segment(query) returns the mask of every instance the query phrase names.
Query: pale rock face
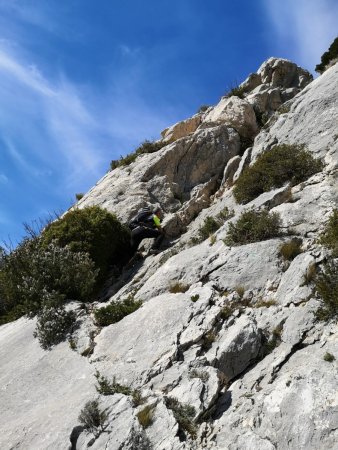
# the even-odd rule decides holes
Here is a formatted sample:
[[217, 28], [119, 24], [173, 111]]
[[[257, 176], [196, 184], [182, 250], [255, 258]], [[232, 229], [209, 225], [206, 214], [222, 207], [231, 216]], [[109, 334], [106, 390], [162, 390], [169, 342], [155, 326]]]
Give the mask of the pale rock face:
[[227, 332], [223, 334], [221, 338], [213, 343], [212, 348], [206, 353], [206, 357], [210, 365], [217, 367], [223, 374], [228, 382], [245, 370], [248, 366], [258, 355], [261, 345], [261, 339], [260, 332], [257, 328], [255, 321], [242, 315], [236, 322]]
[[[228, 161], [240, 152], [240, 140], [237, 132], [225, 125], [220, 125], [206, 129], [198, 130], [193, 134], [164, 147], [154, 154], [146, 154], [138, 157], [136, 161], [126, 168], [118, 168], [104, 176], [98, 183], [77, 205], [82, 208], [94, 204], [101, 206], [114, 213], [124, 222], [129, 221], [141, 207], [148, 203], [152, 204], [159, 203], [166, 213], [174, 213], [179, 210], [179, 216], [169, 216], [171, 223], [168, 227], [172, 234], [176, 234], [182, 231], [193, 215], [197, 214], [209, 201], [209, 197], [217, 182], [222, 176], [224, 168]], [[190, 204], [181, 206], [181, 202], [191, 200]]]
[[267, 131], [263, 130], [256, 139], [253, 154], [253, 160], [261, 152], [268, 148], [272, 143], [305, 144], [314, 154], [314, 156], [324, 158], [328, 171], [337, 168], [338, 162], [337, 152], [338, 146], [338, 140], [334, 138], [337, 134], [332, 131], [337, 127], [338, 115], [338, 86], [337, 82], [338, 70], [338, 65], [335, 65], [305, 88], [292, 102], [289, 113], [279, 115], [275, 123], [271, 125]]
[[258, 132], [258, 128], [254, 111], [251, 105], [245, 100], [233, 96], [229, 98], [222, 98], [220, 102], [206, 115], [203, 121], [204, 124], [213, 123], [224, 123], [233, 128], [243, 137], [248, 138], [252, 138]]
[[169, 143], [173, 142], [192, 133], [196, 131], [201, 122], [201, 115], [197, 115], [176, 124], [165, 130], [161, 133], [163, 141]]
[[44, 449], [53, 450], [57, 448], [67, 448], [72, 428], [77, 422], [77, 417], [85, 403], [95, 395], [94, 382], [94, 369], [85, 359], [70, 349], [68, 342], [62, 343], [50, 352], [45, 352], [40, 348], [37, 339], [33, 339], [33, 332], [35, 325], [35, 320], [20, 319], [17, 321], [0, 327], [0, 351], [1, 369], [0, 373], [1, 389], [0, 416], [5, 420], [1, 426], [0, 445], [2, 449], [16, 448], [23, 449]]
[[270, 84], [273, 86], [280, 86], [285, 88], [296, 87], [304, 88], [312, 79], [311, 73], [301, 68], [295, 64], [287, 60], [279, 58], [270, 58], [262, 64], [258, 70], [258, 73], [261, 77], [263, 84]]

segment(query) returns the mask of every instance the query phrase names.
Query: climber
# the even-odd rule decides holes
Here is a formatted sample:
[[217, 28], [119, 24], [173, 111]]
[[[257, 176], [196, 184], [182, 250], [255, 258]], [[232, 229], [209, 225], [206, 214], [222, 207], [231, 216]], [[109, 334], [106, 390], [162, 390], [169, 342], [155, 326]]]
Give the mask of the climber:
[[142, 208], [134, 218], [132, 218], [128, 225], [131, 230], [131, 249], [133, 255], [137, 250], [139, 245], [143, 239], [148, 238], [156, 238], [149, 253], [151, 254], [155, 254], [159, 253], [159, 249], [165, 236], [165, 232], [161, 225], [161, 220], [163, 216], [162, 209], [158, 206], [152, 210], [148, 207]]

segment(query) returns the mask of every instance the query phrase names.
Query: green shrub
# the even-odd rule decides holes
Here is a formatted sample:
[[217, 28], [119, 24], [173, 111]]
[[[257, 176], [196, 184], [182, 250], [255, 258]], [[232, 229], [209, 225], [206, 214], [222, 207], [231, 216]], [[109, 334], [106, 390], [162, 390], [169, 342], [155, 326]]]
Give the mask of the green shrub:
[[228, 97], [235, 96], [236, 96], [243, 100], [245, 92], [245, 91], [244, 87], [242, 87], [236, 83], [233, 83], [233, 86], [230, 86], [228, 90], [225, 95], [225, 97], [230, 98]]
[[199, 232], [198, 230], [200, 240], [202, 241], [208, 238], [220, 228], [221, 224], [212, 217], [208, 216], [204, 221], [203, 225], [199, 228]]
[[63, 341], [67, 333], [71, 331], [76, 320], [76, 314], [72, 311], [66, 311], [63, 305], [64, 297], [58, 293], [52, 292], [54, 293], [47, 293], [44, 300], [45, 304], [39, 312], [37, 316], [38, 318], [36, 328], [34, 332], [34, 337], [37, 337], [41, 346], [44, 350], [48, 350], [53, 346]]
[[330, 217], [328, 222], [326, 225], [325, 229], [321, 235], [319, 242], [323, 245], [331, 250], [333, 257], [338, 257], [338, 209], [335, 209]]
[[252, 200], [264, 192], [269, 191], [274, 188], [282, 187], [287, 181], [295, 185], [305, 180], [315, 173], [321, 170], [323, 166], [322, 162], [314, 157], [307, 151], [303, 145], [278, 145], [260, 155], [252, 166], [247, 167], [240, 176], [237, 181], [233, 191], [236, 201], [243, 204]]
[[113, 170], [118, 167], [122, 167], [127, 166], [134, 162], [139, 155], [148, 153], [152, 153], [156, 152], [162, 148], [166, 143], [159, 141], [155, 141], [145, 140], [136, 148], [134, 152], [130, 153], [123, 157], [121, 156], [119, 160], [112, 160], [110, 164], [110, 169]]
[[198, 110], [197, 113], [201, 113], [206, 111], [208, 110], [210, 106], [208, 105], [201, 105]]
[[147, 428], [148, 427], [153, 423], [154, 409], [155, 409], [154, 405], [147, 405], [141, 410], [137, 413], [137, 416], [140, 424], [143, 428]]
[[197, 427], [193, 420], [196, 413], [195, 409], [193, 406], [186, 404], [182, 404], [175, 398], [171, 398], [167, 397], [165, 400], [166, 407], [172, 411], [175, 418], [179, 426], [180, 431], [185, 434], [186, 432], [190, 435], [192, 439], [195, 439], [197, 434]]
[[108, 395], [113, 395], [117, 393], [119, 393], [125, 395], [132, 395], [132, 390], [130, 387], [122, 385], [116, 382], [115, 376], [112, 382], [110, 382], [107, 378], [103, 376], [97, 371], [95, 375], [96, 378], [99, 384], [95, 386], [97, 391], [98, 392], [103, 395], [107, 396]]
[[229, 207], [224, 207], [219, 213], [218, 212], [217, 219], [222, 221], [223, 223], [228, 220], [234, 216], [234, 211], [228, 208]]
[[338, 37], [334, 39], [334, 40], [327, 51], [321, 56], [321, 63], [315, 66], [316, 73], [317, 72], [321, 74], [330, 67], [330, 63], [334, 62], [333, 61], [338, 59]]
[[138, 301], [134, 300], [133, 296], [129, 296], [129, 297], [121, 302], [114, 301], [105, 307], [95, 310], [94, 313], [95, 319], [98, 325], [102, 327], [118, 322], [128, 315], [132, 313], [138, 309], [142, 305], [142, 301]]
[[103, 410], [100, 409], [98, 400], [93, 400], [95, 401], [90, 401], [86, 403], [83, 409], [82, 409], [78, 418], [79, 422], [88, 430], [93, 433], [97, 436], [106, 428], [107, 418], [108, 420], [108, 414], [107, 409]]
[[269, 239], [280, 235], [279, 229], [281, 225], [280, 217], [278, 213], [270, 213], [266, 210], [259, 211], [249, 210], [242, 213], [242, 214], [236, 223], [230, 223], [228, 229], [227, 236], [224, 240], [224, 243], [229, 246], [246, 244]]
[[97, 272], [94, 268], [94, 264], [86, 253], [74, 253], [67, 247], [61, 248], [52, 243], [42, 246], [40, 237], [31, 239], [26, 238], [10, 253], [4, 257], [0, 272], [0, 282], [1, 314], [14, 319], [26, 314], [33, 316], [39, 312], [44, 302], [46, 294], [54, 292], [68, 299], [85, 300], [91, 293], [96, 280]]
[[330, 354], [332, 353], [326, 352], [323, 357], [324, 361], [331, 362], [333, 362], [335, 359], [334, 355]]
[[83, 198], [84, 194], [82, 193], [76, 193], [75, 196], [77, 201], [81, 200]]
[[121, 267], [130, 256], [130, 232], [128, 228], [120, 223], [116, 216], [97, 206], [92, 206], [81, 209], [75, 209], [70, 211], [61, 218], [47, 226], [42, 235], [42, 241], [45, 246], [55, 240], [60, 247], [68, 245], [71, 250], [75, 252], [87, 252], [95, 263], [95, 267], [100, 270], [98, 277], [100, 282], [104, 279], [110, 265], [115, 265]]
[[194, 303], [199, 300], [200, 297], [199, 294], [195, 294], [197, 295], [192, 295], [190, 298], [193, 303]]
[[337, 316], [338, 314], [338, 261], [333, 259], [324, 264], [323, 271], [317, 276], [315, 286], [318, 293], [322, 301], [323, 305], [317, 310], [316, 315], [319, 320], [328, 320]]
[[297, 238], [294, 238], [289, 241], [285, 242], [280, 246], [279, 251], [281, 256], [286, 260], [291, 261], [298, 255], [302, 252], [301, 247], [302, 243], [301, 239]]

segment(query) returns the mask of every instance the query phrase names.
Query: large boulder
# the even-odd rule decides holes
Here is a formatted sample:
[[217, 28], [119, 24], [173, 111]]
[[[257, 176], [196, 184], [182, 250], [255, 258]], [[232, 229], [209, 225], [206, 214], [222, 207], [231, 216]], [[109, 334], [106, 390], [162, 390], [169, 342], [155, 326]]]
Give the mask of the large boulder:
[[201, 122], [201, 115], [196, 115], [192, 117], [177, 123], [172, 126], [161, 132], [163, 142], [169, 143], [173, 142], [178, 139], [186, 136], [196, 131]]
[[225, 97], [207, 114], [203, 120], [203, 124], [206, 125], [209, 123], [223, 123], [233, 128], [244, 138], [253, 138], [258, 130], [255, 113], [252, 107], [247, 101], [234, 96], [228, 97], [230, 98]]

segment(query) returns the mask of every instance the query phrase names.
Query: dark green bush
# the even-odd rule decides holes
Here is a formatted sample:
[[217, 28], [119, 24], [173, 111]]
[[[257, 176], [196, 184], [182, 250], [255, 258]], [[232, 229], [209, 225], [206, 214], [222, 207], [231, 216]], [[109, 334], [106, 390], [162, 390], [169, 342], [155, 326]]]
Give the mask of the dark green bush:
[[208, 105], [201, 105], [198, 110], [197, 113], [201, 113], [207, 111], [210, 106]]
[[324, 361], [329, 362], [333, 362], [335, 359], [334, 355], [330, 354], [332, 353], [326, 352], [323, 357]]
[[98, 309], [94, 312], [95, 319], [98, 325], [102, 327], [118, 322], [128, 315], [132, 313], [138, 309], [142, 305], [142, 301], [138, 301], [134, 300], [133, 296], [129, 296], [128, 298], [121, 302], [114, 301], [105, 307]]
[[220, 228], [221, 224], [212, 217], [208, 216], [204, 221], [203, 225], [199, 228], [199, 232], [198, 230], [200, 240], [202, 241], [208, 238], [216, 231]]
[[80, 209], [75, 209], [70, 211], [61, 218], [47, 226], [42, 235], [42, 244], [47, 245], [54, 240], [59, 246], [63, 247], [67, 245], [73, 252], [87, 252], [94, 262], [97, 269], [99, 269], [98, 280], [102, 281], [105, 277], [110, 266], [115, 265], [120, 267], [130, 258], [130, 232], [128, 228], [119, 222], [116, 216], [97, 206], [93, 206]]
[[322, 169], [323, 165], [321, 161], [315, 158], [305, 149], [303, 145], [289, 145], [283, 144], [276, 146], [260, 155], [252, 166], [246, 168], [240, 176], [237, 181], [233, 191], [235, 198], [238, 202], [243, 204], [252, 200], [264, 192], [269, 191], [274, 188], [282, 187], [285, 183], [289, 182], [293, 185], [297, 184], [305, 180]]
[[134, 152], [130, 153], [123, 157], [121, 156], [119, 160], [112, 160], [110, 164], [110, 169], [113, 170], [118, 167], [128, 166], [129, 165], [136, 160], [137, 156], [148, 153], [152, 153], [156, 152], [162, 148], [166, 144], [160, 141], [154, 141], [146, 140], [141, 143], [139, 147], [136, 148]]
[[193, 406], [186, 404], [182, 404], [175, 398], [166, 397], [165, 400], [166, 407], [172, 411], [175, 418], [179, 426], [181, 432], [186, 433], [186, 432], [190, 435], [192, 439], [195, 439], [197, 434], [197, 427], [194, 421], [194, 417], [196, 413], [195, 409]]
[[127, 386], [117, 383], [115, 377], [114, 377], [112, 382], [110, 382], [107, 378], [103, 376], [98, 372], [96, 372], [95, 376], [98, 382], [98, 385], [96, 385], [96, 390], [101, 394], [106, 396], [109, 395], [113, 395], [117, 393], [123, 394], [126, 395], [132, 395], [133, 392], [131, 388]]
[[336, 37], [330, 46], [328, 50], [321, 57], [321, 63], [317, 65], [316, 64], [315, 71], [321, 74], [330, 66], [330, 63], [338, 58], [338, 37]]
[[63, 341], [68, 332], [70, 332], [76, 320], [76, 314], [72, 311], [66, 311], [63, 305], [64, 297], [60, 294], [55, 292], [49, 293], [46, 292], [44, 301], [44, 305], [37, 315], [38, 318], [35, 332], [33, 337], [37, 337], [42, 348], [45, 350], [49, 349], [53, 346]]
[[96, 435], [96, 436], [100, 434], [106, 427], [108, 416], [108, 409], [102, 410], [100, 409], [98, 400], [93, 400], [95, 401], [90, 401], [86, 403], [83, 409], [82, 409], [78, 418], [79, 422], [88, 430]]
[[10, 319], [14, 320], [24, 314], [34, 315], [39, 312], [44, 302], [46, 293], [56, 292], [66, 298], [76, 300], [87, 300], [91, 294], [96, 280], [97, 272], [94, 268], [94, 264], [86, 253], [74, 253], [68, 247], [60, 248], [54, 242], [42, 247], [40, 238], [29, 239], [25, 238], [15, 250], [5, 256], [0, 271], [0, 313]]
[[81, 200], [83, 198], [84, 194], [82, 193], [76, 193], [75, 196], [77, 201]]
[[323, 245], [330, 249], [333, 257], [338, 257], [338, 209], [335, 209], [330, 217], [328, 222], [326, 225], [325, 229], [321, 235], [319, 242]]
[[328, 320], [337, 316], [338, 314], [338, 260], [333, 259], [324, 264], [323, 271], [317, 276], [315, 284], [317, 293], [318, 293], [322, 301], [323, 305], [317, 310], [316, 315], [319, 320]]
[[280, 231], [281, 221], [278, 213], [270, 213], [266, 210], [259, 211], [249, 210], [242, 213], [242, 214], [236, 223], [230, 223], [228, 229], [227, 236], [224, 241], [225, 244], [230, 246], [235, 245], [240, 245], [269, 239], [280, 235]]
[[245, 91], [244, 87], [242, 87], [236, 83], [233, 83], [233, 86], [230, 86], [228, 90], [225, 95], [225, 97], [230, 98], [228, 97], [235, 96], [236, 96], [242, 99], [244, 98]]

